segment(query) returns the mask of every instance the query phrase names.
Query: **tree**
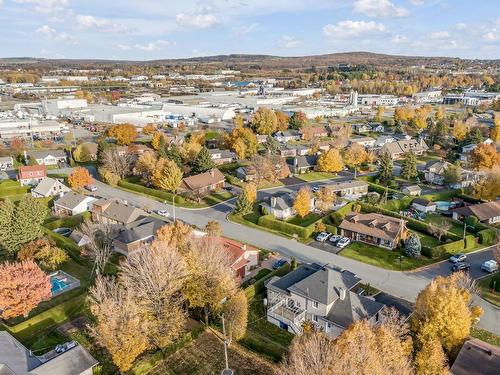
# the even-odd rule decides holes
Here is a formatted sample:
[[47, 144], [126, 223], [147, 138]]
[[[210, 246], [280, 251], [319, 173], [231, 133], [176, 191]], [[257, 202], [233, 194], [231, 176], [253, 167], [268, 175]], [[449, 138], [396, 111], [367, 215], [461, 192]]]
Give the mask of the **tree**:
[[148, 135], [154, 134], [156, 132], [157, 128], [155, 124], [148, 124], [143, 127], [142, 132], [143, 134]]
[[405, 244], [405, 254], [410, 257], [413, 258], [419, 257], [421, 253], [421, 244], [420, 239], [418, 235], [414, 233], [413, 233], [406, 239]]
[[85, 220], [80, 226], [81, 233], [87, 238], [88, 242], [85, 246], [85, 250], [94, 262], [94, 267], [92, 272], [96, 271], [98, 275], [103, 273], [110, 259], [113, 250], [112, 243], [115, 233], [115, 231], [111, 225], [103, 223], [93, 222], [89, 220]]
[[393, 177], [393, 174], [394, 166], [392, 158], [389, 153], [385, 152], [383, 152], [379, 160], [379, 167], [378, 178], [384, 185], [388, 185], [389, 181], [391, 181]]
[[197, 142], [192, 139], [188, 141], [183, 143], [183, 144], [179, 150], [182, 159], [184, 163], [188, 163], [194, 160], [197, 156], [201, 150], [202, 146]]
[[409, 180], [413, 178], [418, 176], [417, 163], [417, 159], [415, 155], [412, 151], [411, 151], [404, 153], [404, 157], [401, 166], [401, 176], [407, 180]]
[[90, 309], [96, 320], [96, 324], [90, 329], [93, 336], [96, 338], [99, 345], [107, 349], [117, 367], [123, 372], [128, 371], [137, 357], [149, 347], [149, 341], [146, 332], [146, 323], [132, 293], [114, 281], [102, 277], [98, 277], [94, 286], [90, 288], [89, 301], [90, 299]]
[[94, 180], [87, 169], [82, 167], [76, 167], [73, 171], [68, 177], [68, 183], [71, 188], [75, 190], [81, 190], [84, 186], [92, 184]]
[[225, 321], [227, 335], [230, 343], [233, 340], [239, 340], [244, 337], [247, 328], [248, 308], [248, 300], [244, 291], [240, 289], [224, 303], [223, 310]]
[[108, 129], [107, 134], [110, 137], [115, 138], [118, 145], [128, 145], [134, 142], [138, 135], [135, 126], [131, 124], [119, 124], [115, 125]]
[[215, 163], [213, 160], [209, 151], [206, 147], [202, 147], [200, 151], [197, 156], [192, 163], [192, 172], [195, 173], [202, 173], [207, 171], [215, 167]]
[[65, 251], [56, 246], [55, 242], [51, 239], [47, 237], [42, 237], [22, 245], [17, 255], [17, 260], [22, 261], [31, 259], [39, 262], [42, 267], [49, 270], [54, 270], [59, 265], [66, 262], [69, 258]]
[[87, 163], [85, 162], [90, 162], [92, 159], [90, 152], [87, 145], [83, 143], [79, 145], [78, 145], [74, 151], [73, 152], [73, 157], [75, 161], [80, 162]]
[[151, 182], [151, 177], [156, 166], [157, 160], [156, 155], [150, 151], [146, 151], [139, 157], [135, 165], [135, 172], [141, 176], [143, 180], [147, 182]]
[[495, 166], [500, 165], [500, 154], [498, 153], [493, 145], [481, 143], [482, 144], [477, 145], [475, 149], [470, 153], [470, 157], [471, 163], [475, 169], [480, 170], [489, 170]]
[[247, 196], [248, 200], [251, 204], [255, 203], [257, 199], [257, 187], [253, 182], [249, 182], [249, 183], [244, 184], [242, 188], [242, 192], [243, 190]]
[[354, 143], [349, 146], [346, 151], [344, 155], [344, 159], [345, 163], [355, 168], [355, 178], [356, 176], [357, 167], [361, 164], [366, 161], [367, 155], [366, 149], [360, 144]]
[[329, 172], [333, 173], [342, 171], [344, 166], [339, 150], [332, 148], [326, 152], [322, 153], [319, 157], [317, 162], [318, 170], [324, 172]]
[[12, 200], [6, 199], [0, 202], [0, 248], [4, 251], [10, 252], [13, 247], [15, 246], [15, 242], [12, 235], [12, 230], [11, 230], [14, 218], [15, 205]]
[[238, 196], [235, 206], [235, 213], [241, 214], [244, 215], [250, 213], [253, 209], [253, 205], [249, 198], [248, 194], [243, 190], [242, 190]]
[[442, 347], [438, 339], [433, 338], [426, 342], [424, 346], [418, 351], [415, 357], [415, 366], [417, 375], [447, 375], [449, 374], [446, 357]]
[[279, 142], [273, 137], [270, 135], [268, 135], [264, 144], [264, 147], [269, 155], [273, 155], [278, 153], [280, 146]]
[[332, 209], [332, 205], [334, 204], [336, 200], [336, 196], [335, 192], [327, 187], [324, 186], [320, 188], [320, 189], [316, 194], [316, 207], [323, 212], [326, 212]]
[[208, 235], [214, 237], [220, 237], [222, 234], [222, 230], [221, 226], [219, 222], [214, 220], [209, 220], [205, 227], [205, 231], [207, 234]]
[[180, 169], [182, 166], [182, 159], [181, 154], [177, 145], [173, 144], [172, 144], [168, 147], [166, 147], [159, 150], [159, 154], [162, 158], [171, 160], [175, 162], [178, 166]]
[[11, 225], [8, 232], [8, 237], [6, 241], [10, 246], [8, 250], [13, 253], [15, 253], [19, 250], [19, 246], [42, 236], [42, 225], [48, 213], [48, 208], [43, 202], [34, 198], [30, 195], [25, 195], [19, 202], [17, 206], [12, 212]]
[[298, 215], [302, 218], [306, 216], [312, 210], [311, 203], [311, 190], [307, 187], [302, 187], [299, 191], [296, 196], [293, 204], [293, 208]]
[[305, 126], [308, 122], [307, 116], [302, 112], [298, 111], [300, 112], [294, 112], [290, 118], [289, 121], [289, 128], [291, 129], [298, 130]]
[[177, 219], [173, 224], [169, 224], [165, 225], [158, 229], [156, 236], [157, 241], [164, 243], [171, 248], [175, 248], [182, 253], [186, 253], [192, 239], [192, 228], [188, 225]]
[[[478, 182], [474, 187], [474, 196], [481, 199], [490, 200], [495, 200], [500, 194], [500, 167], [495, 167], [488, 171], [487, 170], [485, 177]], [[0, 212], [0, 218], [2, 215]], [[0, 223], [0, 228], [2, 226]]]
[[224, 136], [225, 141], [230, 149], [236, 153], [238, 158], [241, 159], [249, 158], [253, 156], [257, 153], [258, 144], [256, 136], [251, 129], [237, 126], [229, 133]]
[[466, 124], [462, 121], [455, 121], [453, 125], [452, 131], [451, 133], [454, 138], [459, 142], [463, 141], [466, 137], [469, 130], [467, 124]]
[[155, 131], [153, 134], [151, 142], [151, 145], [153, 149], [158, 151], [158, 150], [162, 149], [162, 144], [163, 142], [163, 146], [166, 142], [165, 135], [159, 131]]
[[378, 106], [376, 112], [374, 119], [377, 122], [382, 122], [383, 116], [385, 111], [385, 107], [383, 106]]
[[118, 182], [121, 180], [120, 176], [112, 172], [111, 172], [105, 168], [98, 168], [98, 173], [100, 177], [103, 182], [112, 186], [117, 186]]
[[325, 232], [326, 230], [326, 225], [321, 221], [319, 221], [315, 223], [314, 231], [317, 232]]
[[123, 285], [132, 295], [134, 300], [140, 307], [140, 312], [144, 317], [148, 338], [153, 345], [163, 350], [167, 348], [182, 332], [186, 322], [186, 315], [182, 306], [183, 300], [180, 292], [187, 276], [184, 260], [177, 250], [164, 242], [156, 241], [153, 245], [143, 250], [130, 255], [120, 264], [119, 279]]
[[175, 194], [177, 190], [181, 183], [183, 175], [182, 172], [174, 161], [166, 159], [159, 159], [153, 172], [151, 179], [152, 183], [155, 187]]
[[26, 144], [24, 140], [18, 137], [13, 137], [10, 142], [10, 147], [13, 152], [16, 156], [18, 156], [22, 155], [23, 151], [27, 148]]
[[490, 138], [496, 143], [500, 142], [500, 116], [497, 112], [494, 117], [494, 125], [490, 132]]
[[288, 129], [289, 120], [289, 116], [283, 112], [277, 111], [279, 112], [275, 112], [277, 120], [277, 131], [284, 131]]
[[461, 165], [450, 165], [444, 172], [444, 183], [448, 185], [453, 185], [461, 182], [462, 180], [462, 170], [460, 166]]
[[260, 107], [255, 113], [251, 120], [251, 127], [259, 134], [273, 134], [277, 129], [277, 119], [276, 115], [272, 109], [264, 107]]
[[106, 147], [102, 152], [99, 161], [101, 166], [110, 172], [116, 174], [122, 179], [132, 173], [133, 158], [130, 153], [125, 153], [124, 155], [120, 155], [116, 147]]
[[445, 108], [443, 106], [439, 106], [435, 113], [435, 118], [437, 121], [441, 121], [445, 119]]
[[447, 234], [451, 227], [451, 223], [445, 220], [441, 220], [439, 221], [431, 222], [428, 227], [429, 232], [433, 235], [438, 238], [439, 241], [441, 241], [442, 237], [447, 235]]
[[19, 316], [25, 316], [41, 302], [47, 300], [51, 297], [51, 284], [48, 277], [33, 260], [26, 260], [25, 261], [13, 263], [7, 262], [0, 264], [0, 280], [3, 280], [0, 284], [0, 318], [7, 319]]
[[473, 127], [469, 132], [467, 138], [470, 143], [475, 144], [479, 144], [483, 142], [484, 138], [482, 132], [480, 128], [476, 126], [477, 127]]
[[472, 294], [468, 287], [471, 283], [469, 277], [463, 273], [456, 273], [446, 277], [438, 276], [420, 292], [417, 298], [415, 306], [415, 311], [411, 322], [413, 331], [416, 333], [418, 347], [422, 348], [434, 339], [437, 339], [445, 350], [449, 352], [461, 346], [470, 333], [471, 327], [482, 313], [481, 307], [476, 306], [471, 308]]

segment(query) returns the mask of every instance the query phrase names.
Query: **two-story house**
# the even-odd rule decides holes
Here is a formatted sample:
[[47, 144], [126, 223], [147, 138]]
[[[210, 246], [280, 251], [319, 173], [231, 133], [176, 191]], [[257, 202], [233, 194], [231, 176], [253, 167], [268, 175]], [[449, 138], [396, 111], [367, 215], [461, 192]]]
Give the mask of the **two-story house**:
[[34, 186], [38, 184], [42, 180], [47, 177], [46, 167], [42, 164], [43, 165], [24, 166], [20, 166], [18, 170], [17, 179], [20, 182], [21, 186], [31, 185]]
[[[286, 220], [296, 215], [296, 212], [293, 206], [295, 198], [295, 193], [289, 192], [281, 192], [274, 195], [269, 198], [268, 202], [264, 202], [260, 204], [261, 210], [262, 210], [272, 215], [276, 218], [282, 220]], [[315, 198], [311, 197], [309, 211], [313, 210], [315, 202]]]
[[49, 177], [44, 177], [38, 184], [31, 192], [32, 196], [36, 198], [40, 198], [52, 196], [56, 196], [61, 197], [65, 194], [71, 191], [71, 189], [62, 183], [60, 180]]
[[379, 322], [379, 315], [384, 305], [369, 298], [356, 294], [351, 290], [362, 280], [352, 273], [329, 265], [322, 266], [314, 263], [300, 266], [295, 270], [282, 277], [273, 277], [267, 283], [267, 320], [283, 329], [295, 334], [300, 334], [306, 321], [312, 322], [316, 328], [323, 331], [331, 337], [336, 337], [355, 321], [366, 319], [374, 323]]
[[[445, 185], [445, 171], [453, 165], [446, 161], [437, 161], [428, 165], [424, 172], [424, 177], [426, 181], [436, 185]], [[455, 183], [449, 184], [450, 188], [457, 189], [469, 187], [477, 183], [483, 178], [485, 174], [484, 172], [467, 170], [460, 168], [460, 180]]]
[[233, 152], [229, 150], [223, 150], [219, 149], [215, 148], [217, 149], [209, 149], [209, 153], [210, 153], [212, 159], [216, 165], [219, 165], [232, 162], [236, 160], [236, 154]]

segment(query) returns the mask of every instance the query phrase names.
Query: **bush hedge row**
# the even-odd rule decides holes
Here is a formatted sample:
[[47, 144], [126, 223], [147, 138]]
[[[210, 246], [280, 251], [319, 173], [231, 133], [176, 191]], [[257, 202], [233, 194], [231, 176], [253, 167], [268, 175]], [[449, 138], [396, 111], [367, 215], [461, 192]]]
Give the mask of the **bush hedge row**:
[[275, 276], [282, 276], [290, 272], [291, 268], [289, 263], [286, 264], [266, 275], [251, 285], [246, 288], [245, 291], [246, 297], [250, 300], [258, 294], [264, 291], [265, 287], [265, 281]]
[[314, 231], [315, 227], [315, 223], [312, 224], [306, 227], [304, 227], [289, 223], [275, 219], [273, 215], [265, 215], [258, 218], [258, 225], [267, 228], [272, 229], [288, 234], [292, 236], [296, 234], [302, 238], [308, 238]]
[[80, 215], [78, 215], [67, 217], [61, 218], [54, 220], [51, 221], [43, 225], [47, 228], [53, 230], [60, 227], [64, 227], [73, 228], [81, 224], [85, 219], [89, 219], [91, 215], [90, 212], [85, 212]]
[[[173, 194], [168, 192], [161, 191], [156, 189], [145, 187], [145, 186], [123, 180], [118, 181], [118, 186], [130, 190], [145, 194], [159, 198], [168, 202], [172, 202]], [[180, 204], [185, 203], [185, 198], [179, 195], [175, 195], [175, 203]]]
[[391, 193], [397, 194], [401, 194], [401, 192], [395, 189], [381, 185], [371, 182], [367, 181], [368, 185], [368, 190], [371, 192], [376, 192], [382, 195], [383, 194], [387, 191], [386, 190]]
[[491, 229], [485, 229], [478, 232], [477, 234], [479, 238], [479, 242], [484, 245], [488, 246], [494, 244], [496, 239], [496, 232], [494, 229], [490, 228]]

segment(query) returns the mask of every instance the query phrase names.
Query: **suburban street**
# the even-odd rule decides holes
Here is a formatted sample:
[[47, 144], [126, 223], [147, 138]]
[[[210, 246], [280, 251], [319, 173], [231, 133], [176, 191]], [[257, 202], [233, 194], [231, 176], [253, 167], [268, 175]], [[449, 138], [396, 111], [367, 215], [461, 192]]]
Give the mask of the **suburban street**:
[[[209, 208], [195, 209], [176, 208], [176, 218], [203, 229], [209, 220], [219, 220], [225, 236], [251, 244], [257, 247], [277, 252], [287, 257], [293, 257], [303, 262], [315, 262], [324, 264], [328, 263], [355, 273], [366, 282], [379, 289], [394, 296], [413, 302], [420, 291], [435, 277], [439, 275], [446, 275], [450, 273], [450, 265], [446, 260], [418, 270], [405, 272], [391, 271], [379, 268], [321, 250], [311, 246], [267, 232], [234, 223], [227, 220], [227, 215], [233, 210], [235, 198], [228, 201]], [[150, 210], [167, 210], [173, 217], [173, 207], [169, 204], [165, 204], [144, 196], [112, 187], [96, 180], [97, 190], [95, 194], [108, 198], [118, 198], [126, 201], [132, 205]], [[483, 328], [500, 335], [500, 309], [475, 295], [474, 302], [482, 306], [484, 313], [479, 324]], [[492, 249], [488, 248], [468, 255], [468, 261], [471, 265], [471, 275], [475, 278], [486, 275], [479, 267], [484, 260], [492, 258]], [[285, 191], [299, 186], [279, 187], [259, 192], [259, 198], [278, 191]], [[319, 181], [313, 185], [320, 185]]]

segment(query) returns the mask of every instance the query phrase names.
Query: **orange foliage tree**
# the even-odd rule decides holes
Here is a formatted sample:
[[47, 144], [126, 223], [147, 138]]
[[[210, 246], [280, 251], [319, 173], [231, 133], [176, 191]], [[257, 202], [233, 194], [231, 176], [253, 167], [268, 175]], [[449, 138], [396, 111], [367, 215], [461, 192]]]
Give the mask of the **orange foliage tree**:
[[477, 146], [471, 153], [471, 163], [477, 170], [481, 170], [490, 169], [500, 164], [500, 154], [498, 153], [493, 145], [486, 144], [482, 143]]
[[107, 134], [110, 137], [115, 138], [117, 143], [120, 145], [128, 145], [135, 141], [138, 135], [135, 126], [131, 124], [119, 124], [112, 127], [108, 129]]
[[78, 167], [74, 169], [74, 170], [68, 177], [68, 183], [72, 189], [80, 189], [84, 187], [86, 185], [92, 184], [93, 180], [93, 179], [88, 170], [82, 167]]
[[26, 261], [14, 263], [6, 262], [0, 266], [0, 318], [7, 319], [22, 315], [26, 315], [42, 301], [51, 297], [51, 285], [48, 277], [33, 260], [26, 260]]

